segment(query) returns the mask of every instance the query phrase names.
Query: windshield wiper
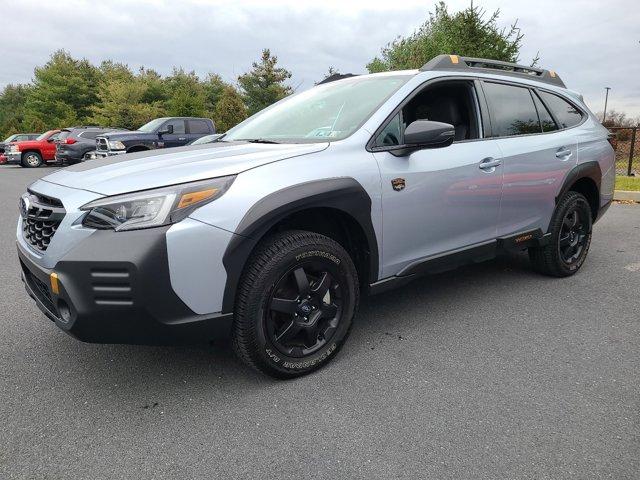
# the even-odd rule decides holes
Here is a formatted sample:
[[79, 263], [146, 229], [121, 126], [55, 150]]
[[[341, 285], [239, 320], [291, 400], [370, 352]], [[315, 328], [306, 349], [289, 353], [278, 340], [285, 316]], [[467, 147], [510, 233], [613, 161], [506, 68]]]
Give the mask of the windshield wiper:
[[239, 141], [245, 141], [251, 143], [273, 144], [278, 144], [282, 143], [277, 141], [261, 138], [258, 138], [254, 139], [239, 139]]

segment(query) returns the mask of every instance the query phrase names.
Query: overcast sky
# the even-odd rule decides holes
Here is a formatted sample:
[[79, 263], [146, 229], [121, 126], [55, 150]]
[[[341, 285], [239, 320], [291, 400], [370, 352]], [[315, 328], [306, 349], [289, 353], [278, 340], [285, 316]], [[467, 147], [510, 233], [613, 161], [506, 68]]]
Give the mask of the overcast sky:
[[[0, 84], [30, 82], [34, 66], [43, 64], [53, 50], [64, 48], [76, 57], [85, 57], [97, 64], [104, 58], [126, 63], [133, 68], [143, 65], [167, 75], [175, 65], [202, 75], [214, 71], [230, 82], [247, 70], [263, 48], [269, 48], [293, 74], [291, 84], [301, 89], [310, 87], [332, 66], [343, 72], [364, 72], [366, 63], [388, 42], [398, 35], [407, 35], [423, 22], [435, 4], [431, 1], [297, 0], [244, 1], [191, 0], [70, 1], [0, 0]], [[640, 114], [640, 8], [637, 0], [547, 0], [517, 1], [475, 0], [489, 12], [501, 8], [500, 24], [507, 26], [517, 18], [525, 36], [520, 60], [527, 64], [539, 50], [541, 66], [558, 71], [568, 87], [583, 93], [593, 111], [603, 110], [605, 85], [612, 87], [609, 106], [635, 116]], [[468, 6], [469, 0], [447, 1], [451, 12]]]

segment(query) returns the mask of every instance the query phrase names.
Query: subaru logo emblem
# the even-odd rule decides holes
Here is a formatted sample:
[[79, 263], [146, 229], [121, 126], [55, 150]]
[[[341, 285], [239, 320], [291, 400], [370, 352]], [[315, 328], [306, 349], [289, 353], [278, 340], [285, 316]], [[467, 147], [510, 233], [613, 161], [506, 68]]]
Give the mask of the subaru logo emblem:
[[310, 305], [308, 304], [302, 304], [300, 307], [303, 313], [308, 314], [312, 309]]
[[25, 194], [20, 198], [19, 203], [19, 207], [20, 213], [23, 219], [26, 219], [28, 215], [28, 212], [31, 206], [30, 198], [30, 194]]

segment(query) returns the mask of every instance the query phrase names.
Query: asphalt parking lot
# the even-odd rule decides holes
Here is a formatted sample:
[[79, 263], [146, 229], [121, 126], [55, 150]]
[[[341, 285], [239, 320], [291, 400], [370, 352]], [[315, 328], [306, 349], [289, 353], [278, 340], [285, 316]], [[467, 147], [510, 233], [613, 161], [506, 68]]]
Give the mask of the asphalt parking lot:
[[82, 344], [58, 330], [27, 296], [20, 281], [14, 241], [18, 197], [31, 181], [52, 171], [52, 167], [33, 170], [0, 166], [0, 286], [0, 479], [202, 478], [435, 478], [440, 479], [587, 478], [638, 479], [640, 464], [640, 205], [614, 205], [596, 228], [589, 258], [579, 275], [563, 280], [540, 277], [529, 270], [527, 256], [511, 256], [417, 281], [401, 289], [370, 299], [362, 308], [346, 347], [328, 367], [306, 378], [285, 382], [272, 380], [243, 367], [227, 348], [181, 347], [150, 347]]

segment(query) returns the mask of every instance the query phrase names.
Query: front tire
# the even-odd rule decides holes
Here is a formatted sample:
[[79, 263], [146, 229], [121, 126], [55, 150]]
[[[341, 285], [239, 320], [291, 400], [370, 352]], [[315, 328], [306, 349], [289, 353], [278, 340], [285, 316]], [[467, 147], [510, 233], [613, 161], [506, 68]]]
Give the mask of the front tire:
[[535, 270], [546, 275], [558, 277], [565, 277], [575, 274], [585, 261], [590, 246], [592, 235], [592, 214], [590, 206], [586, 198], [578, 192], [570, 191], [558, 202], [551, 221], [550, 230], [550, 242], [543, 247], [529, 248], [529, 257]]
[[21, 166], [28, 168], [36, 168], [41, 166], [43, 164], [41, 155], [37, 152], [25, 152], [22, 156]]
[[323, 366], [335, 356], [347, 338], [359, 301], [358, 274], [351, 258], [337, 242], [325, 236], [305, 231], [289, 231], [274, 235], [263, 242], [249, 260], [241, 279], [236, 300], [233, 334], [233, 346], [238, 356], [249, 366], [276, 378], [291, 378], [304, 375]]

